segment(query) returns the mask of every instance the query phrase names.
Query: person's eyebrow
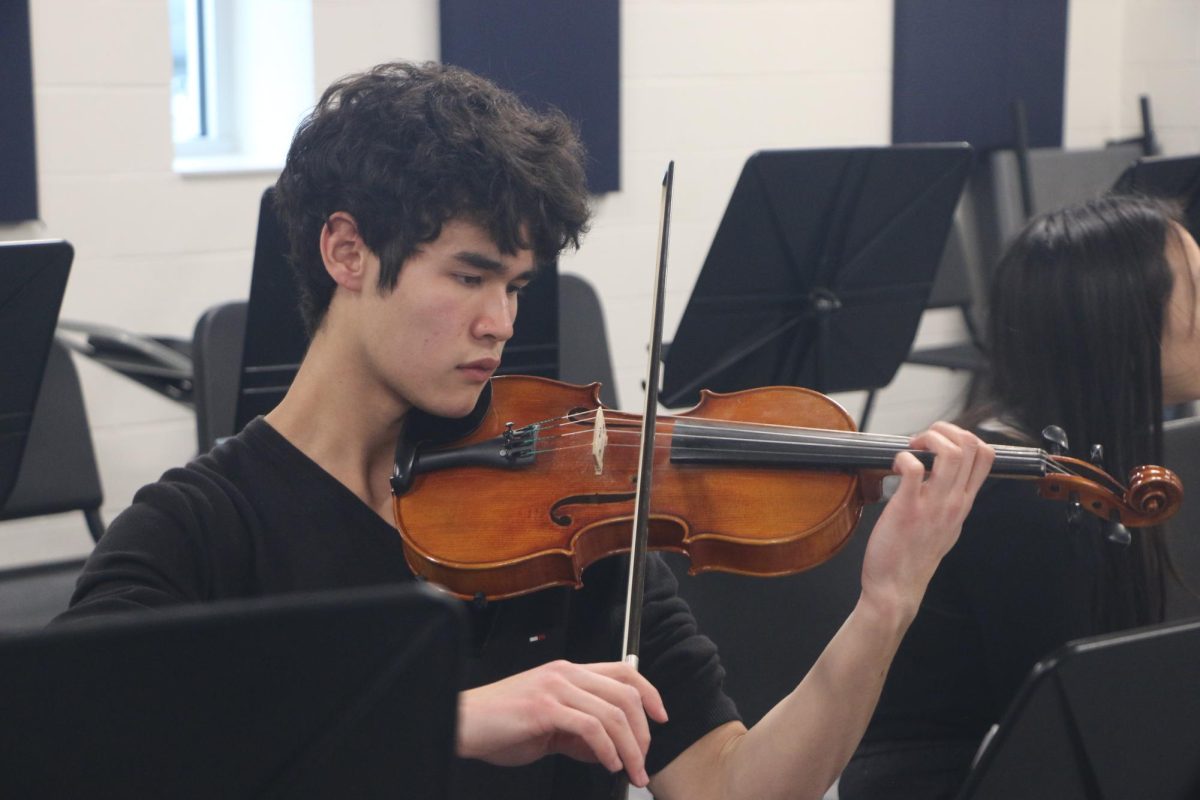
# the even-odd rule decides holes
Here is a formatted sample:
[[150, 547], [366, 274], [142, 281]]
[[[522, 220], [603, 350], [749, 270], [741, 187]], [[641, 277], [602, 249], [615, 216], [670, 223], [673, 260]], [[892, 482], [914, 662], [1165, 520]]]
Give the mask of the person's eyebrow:
[[[460, 251], [454, 254], [455, 259], [475, 268], [503, 276], [508, 270], [507, 266], [498, 260], [480, 253], [472, 251]], [[528, 270], [512, 278], [512, 280], [532, 280], [537, 274], [537, 265], [532, 269]]]

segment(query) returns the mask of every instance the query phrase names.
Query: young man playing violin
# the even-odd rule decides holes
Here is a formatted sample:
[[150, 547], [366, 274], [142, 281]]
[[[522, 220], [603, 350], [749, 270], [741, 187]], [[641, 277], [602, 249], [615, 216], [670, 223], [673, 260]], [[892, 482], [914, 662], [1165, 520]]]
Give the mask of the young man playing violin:
[[[392, 518], [389, 478], [397, 439], [409, 428], [472, 412], [512, 333], [521, 288], [567, 245], [577, 245], [588, 215], [580, 145], [561, 115], [535, 113], [487, 82], [454, 68], [395, 63], [334, 83], [298, 130], [277, 188], [278, 209], [289, 235], [312, 342], [294, 383], [280, 406], [213, 451], [140, 491], [99, 543], [80, 579], [68, 620], [123, 609], [412, 580]], [[701, 636], [665, 565], [652, 555], [647, 571], [640, 672], [615, 660], [619, 647], [624, 558], [603, 559], [586, 571], [583, 590], [553, 589], [473, 608], [469, 684], [459, 700], [459, 797], [603, 797], [616, 770], [663, 798], [819, 797], [835, 779], [861, 737], [893, 654], [941, 557], [951, 546], [992, 461], [992, 450], [956, 426], [939, 423], [912, 441], [937, 455], [930, 475], [910, 453], [896, 457], [899, 486], [872, 535], [863, 567], [861, 600], [809, 674], [753, 730], [746, 730], [721, 688], [723, 673], [713, 643]]]

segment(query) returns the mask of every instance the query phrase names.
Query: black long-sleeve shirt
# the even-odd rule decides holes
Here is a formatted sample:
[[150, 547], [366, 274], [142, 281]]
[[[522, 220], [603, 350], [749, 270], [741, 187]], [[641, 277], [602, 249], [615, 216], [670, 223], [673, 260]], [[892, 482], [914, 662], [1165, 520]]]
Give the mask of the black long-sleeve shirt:
[[[85, 566], [69, 609], [59, 620], [73, 620], [125, 610], [151, 609], [175, 604], [336, 589], [412, 580], [397, 531], [344, 486], [259, 418], [238, 435], [185, 467], [168, 471], [160, 481], [140, 489], [130, 507], [114, 520]], [[600, 561], [585, 572], [583, 589], [556, 588], [478, 608], [469, 604], [473, 643], [467, 665], [468, 687], [486, 684], [559, 658], [583, 663], [619, 659], [626, 559]], [[735, 707], [722, 690], [723, 671], [713, 643], [699, 634], [687, 605], [676, 594], [676, 579], [658, 557], [651, 557], [647, 572], [640, 669], [662, 695], [671, 721], [653, 727], [647, 770], [653, 775], [711, 729], [738, 717]], [[499, 768], [475, 761], [459, 761], [456, 796], [489, 798], [604, 797], [610, 780], [604, 769], [553, 756], [523, 768]]]

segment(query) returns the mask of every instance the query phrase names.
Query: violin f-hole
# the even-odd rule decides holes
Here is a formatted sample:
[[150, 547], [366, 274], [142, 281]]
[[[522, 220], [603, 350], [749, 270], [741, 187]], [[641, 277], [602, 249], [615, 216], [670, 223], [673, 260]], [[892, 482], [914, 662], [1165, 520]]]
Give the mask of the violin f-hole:
[[560, 513], [560, 509], [570, 505], [584, 504], [589, 505], [600, 505], [612, 503], [621, 503], [630, 501], [635, 498], [635, 491], [626, 493], [619, 493], [576, 495], [563, 498], [552, 505], [549, 511], [550, 519], [557, 525], [565, 527], [572, 524], [573, 519], [570, 515]]

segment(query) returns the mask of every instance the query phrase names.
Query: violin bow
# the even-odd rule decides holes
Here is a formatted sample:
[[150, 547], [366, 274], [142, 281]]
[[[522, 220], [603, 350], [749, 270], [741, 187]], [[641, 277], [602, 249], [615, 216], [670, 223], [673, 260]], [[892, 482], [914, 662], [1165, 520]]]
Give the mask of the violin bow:
[[[670, 161], [663, 180], [654, 294], [652, 306], [650, 352], [647, 370], [645, 407], [640, 445], [639, 467], [636, 484], [635, 509], [632, 530], [623, 640], [622, 661], [638, 669], [645, 573], [648, 550], [649, 503], [651, 490], [661, 362], [662, 324], [674, 163]], [[616, 781], [613, 798], [627, 798], [628, 778], [622, 774]]]

